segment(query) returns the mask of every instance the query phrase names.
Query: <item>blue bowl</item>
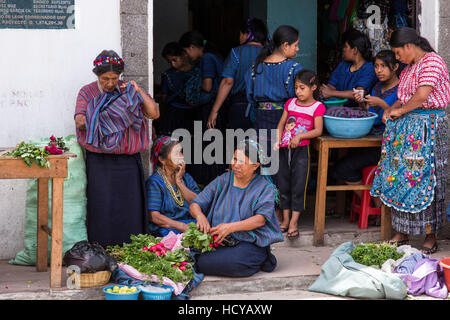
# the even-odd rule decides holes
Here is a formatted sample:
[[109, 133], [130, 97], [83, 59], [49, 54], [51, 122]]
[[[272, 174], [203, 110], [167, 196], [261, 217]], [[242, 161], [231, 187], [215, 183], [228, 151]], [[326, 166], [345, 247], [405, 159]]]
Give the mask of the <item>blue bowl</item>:
[[162, 284], [151, 284], [151, 286], [158, 287], [166, 289], [170, 289], [170, 291], [166, 292], [154, 292], [146, 291], [145, 288], [146, 288], [144, 285], [142, 291], [141, 289], [142, 295], [142, 299], [145, 300], [170, 300], [173, 290], [173, 288], [169, 286]]
[[125, 286], [123, 285], [114, 285], [103, 288], [103, 293], [104, 291], [106, 300], [138, 300], [141, 290], [137, 287], [136, 287], [138, 291], [133, 293], [112, 293], [105, 291], [108, 289], [112, 289], [116, 286], [120, 288]]
[[323, 103], [324, 103], [326, 107], [333, 107], [340, 106], [344, 106], [345, 102], [349, 101], [347, 100], [349, 99], [345, 99], [329, 98], [331, 99], [324, 100]]
[[359, 138], [367, 135], [370, 131], [375, 121], [378, 116], [372, 112], [368, 112], [373, 115], [365, 118], [346, 118], [336, 117], [324, 115], [324, 123], [327, 130], [332, 136], [340, 138]]

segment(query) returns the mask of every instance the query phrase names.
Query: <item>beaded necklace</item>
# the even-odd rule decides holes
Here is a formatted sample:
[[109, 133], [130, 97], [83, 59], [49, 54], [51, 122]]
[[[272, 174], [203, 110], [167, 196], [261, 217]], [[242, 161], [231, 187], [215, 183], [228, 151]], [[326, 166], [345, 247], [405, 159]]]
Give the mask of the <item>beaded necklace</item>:
[[184, 206], [184, 199], [179, 188], [178, 188], [176, 192], [161, 168], [157, 168], [159, 173], [162, 177], [165, 185], [177, 205], [181, 207]]

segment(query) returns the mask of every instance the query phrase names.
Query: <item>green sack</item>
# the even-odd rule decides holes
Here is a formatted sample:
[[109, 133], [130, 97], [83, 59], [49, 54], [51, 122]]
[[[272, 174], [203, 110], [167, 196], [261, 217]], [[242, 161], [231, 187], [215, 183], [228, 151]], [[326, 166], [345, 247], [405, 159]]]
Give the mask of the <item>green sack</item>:
[[387, 273], [375, 268], [356, 263], [350, 255], [350, 253], [355, 247], [352, 242], [346, 242], [339, 246], [322, 266], [320, 276], [307, 290], [317, 292], [335, 295], [369, 299], [404, 299], [407, 294], [407, 288], [400, 277], [391, 273]]
[[[68, 177], [64, 179], [63, 204], [63, 254], [72, 248], [75, 243], [80, 241], [87, 240], [87, 232], [85, 223], [86, 219], [86, 203], [87, 205], [86, 190], [87, 182], [83, 149], [78, 143], [75, 135], [70, 135], [64, 138], [64, 140], [70, 152], [76, 154], [77, 158], [69, 158], [68, 163]], [[36, 265], [37, 229], [37, 179], [30, 179], [28, 183], [26, 203], [25, 234], [24, 241], [25, 249], [17, 253], [14, 259], [9, 261], [10, 264], [23, 265]], [[49, 179], [49, 220], [48, 225], [51, 229], [51, 179]], [[43, 138], [37, 141], [32, 141], [28, 142], [40, 146], [44, 146], [48, 144], [48, 138]], [[51, 238], [49, 235], [48, 248], [48, 262], [50, 262]]]

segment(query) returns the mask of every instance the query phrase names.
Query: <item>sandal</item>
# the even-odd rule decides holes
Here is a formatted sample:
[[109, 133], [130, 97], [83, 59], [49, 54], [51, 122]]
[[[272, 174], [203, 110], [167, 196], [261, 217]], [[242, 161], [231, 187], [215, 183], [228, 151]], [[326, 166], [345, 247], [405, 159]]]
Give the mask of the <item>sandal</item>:
[[435, 242], [433, 246], [431, 248], [423, 246], [422, 246], [421, 250], [423, 254], [428, 255], [430, 255], [436, 252], [438, 248], [437, 242]]
[[396, 240], [390, 240], [388, 243], [391, 245], [396, 245], [398, 247], [404, 245], [409, 245], [409, 239], [402, 239], [404, 240], [400, 240], [394, 241]]
[[298, 238], [299, 236], [299, 231], [297, 230], [293, 230], [295, 231], [288, 232], [287, 237], [292, 240], [293, 239]]
[[280, 225], [281, 232], [284, 233], [288, 231], [288, 227], [281, 227]]

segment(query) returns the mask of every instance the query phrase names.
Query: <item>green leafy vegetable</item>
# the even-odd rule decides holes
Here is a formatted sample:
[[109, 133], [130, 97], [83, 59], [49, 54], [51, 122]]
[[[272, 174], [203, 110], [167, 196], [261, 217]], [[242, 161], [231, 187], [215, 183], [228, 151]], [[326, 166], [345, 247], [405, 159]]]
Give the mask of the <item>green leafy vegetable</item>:
[[22, 158], [27, 165], [30, 166], [32, 165], [33, 161], [41, 167], [49, 168], [50, 164], [46, 157], [51, 154], [44, 149], [32, 144], [28, 144], [22, 141], [21, 143], [17, 145], [15, 149], [11, 151], [4, 154], [6, 156], [18, 157]]
[[[125, 243], [121, 246], [107, 246], [106, 251], [120, 263], [130, 265], [143, 274], [150, 275], [157, 275], [161, 282], [164, 276], [174, 281], [186, 283], [192, 279], [194, 274], [192, 267], [192, 260], [188, 252], [183, 247], [172, 252], [168, 251], [165, 255], [158, 255], [154, 252], [149, 251], [148, 248], [160, 243], [160, 238], [156, 238], [150, 235], [130, 235], [131, 243]], [[183, 268], [178, 268], [184, 261]]]
[[183, 247], [195, 248], [199, 250], [203, 253], [209, 251], [214, 251], [215, 249], [213, 245], [214, 243], [213, 237], [209, 234], [206, 234], [198, 230], [195, 223], [192, 222], [188, 224], [188, 228], [184, 234], [182, 242]]
[[356, 262], [368, 266], [375, 266], [379, 268], [389, 259], [397, 260], [403, 257], [404, 253], [398, 253], [396, 245], [391, 245], [387, 243], [376, 244], [372, 243], [365, 244], [358, 244], [350, 254], [355, 261]]

